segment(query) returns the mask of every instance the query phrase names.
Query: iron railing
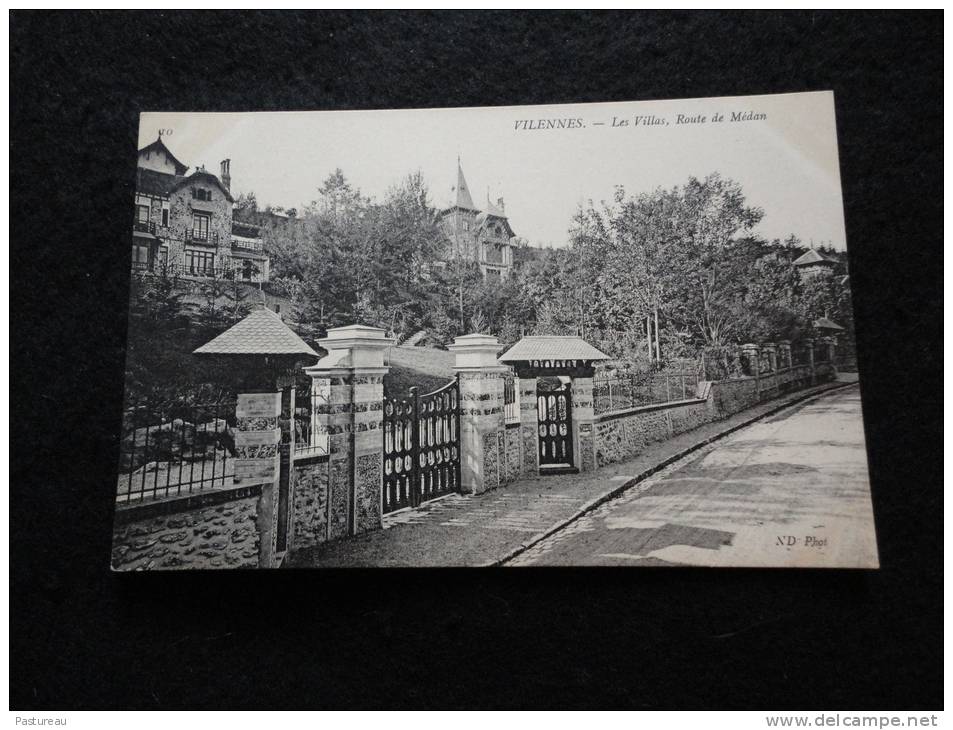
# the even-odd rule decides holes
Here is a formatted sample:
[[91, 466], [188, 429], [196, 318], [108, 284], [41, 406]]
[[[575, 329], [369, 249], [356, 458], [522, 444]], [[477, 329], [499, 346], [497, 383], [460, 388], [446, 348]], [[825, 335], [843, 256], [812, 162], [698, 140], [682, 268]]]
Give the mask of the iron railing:
[[134, 231], [147, 233], [155, 235], [156, 231], [156, 224], [151, 221], [142, 221], [134, 218]]
[[263, 243], [261, 239], [255, 240], [245, 240], [232, 237], [231, 242], [232, 248], [257, 252], [263, 252]]
[[217, 245], [219, 241], [219, 236], [218, 232], [206, 231], [198, 231], [191, 229], [186, 229], [185, 231], [184, 240], [189, 243], [203, 243], [213, 245]]
[[231, 485], [234, 472], [234, 457], [235, 400], [225, 400], [208, 404], [191, 404], [173, 401], [140, 401], [127, 405], [123, 412], [119, 470], [116, 497], [118, 503], [138, 502], [148, 499], [172, 497]]
[[700, 376], [697, 371], [684, 372], [638, 373], [596, 378], [593, 383], [593, 393], [594, 409], [597, 414], [689, 399], [695, 397]]
[[320, 411], [320, 406], [329, 404], [327, 398], [310, 385], [297, 388], [295, 403], [296, 403], [294, 420], [295, 436], [295, 456], [299, 458], [303, 457], [318, 456], [329, 454], [329, 435], [318, 428], [316, 416]]
[[517, 392], [516, 382], [514, 378], [509, 377], [504, 380], [504, 415], [506, 424], [519, 423], [520, 419], [520, 405]]

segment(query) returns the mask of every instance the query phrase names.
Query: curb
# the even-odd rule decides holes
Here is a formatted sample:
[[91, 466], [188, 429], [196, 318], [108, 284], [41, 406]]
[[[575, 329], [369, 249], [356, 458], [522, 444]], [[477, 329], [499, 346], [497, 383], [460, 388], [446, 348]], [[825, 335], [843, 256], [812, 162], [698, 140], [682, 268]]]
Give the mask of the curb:
[[792, 406], [857, 384], [857, 381], [839, 384], [795, 398], [710, 436], [677, 452], [609, 491], [591, 500], [570, 516], [528, 539], [502, 557], [484, 564], [479, 567], [500, 567], [550, 536], [574, 522], [603, 504], [616, 498], [636, 485], [675, 462], [704, 447], [758, 421]]

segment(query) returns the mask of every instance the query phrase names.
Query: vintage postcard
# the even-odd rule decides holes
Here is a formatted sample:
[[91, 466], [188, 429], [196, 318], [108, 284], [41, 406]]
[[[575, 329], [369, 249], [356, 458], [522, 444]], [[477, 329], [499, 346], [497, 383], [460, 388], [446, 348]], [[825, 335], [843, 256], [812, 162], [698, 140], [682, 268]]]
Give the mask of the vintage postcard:
[[642, 566], [878, 567], [856, 359], [833, 93], [819, 92], [767, 96], [492, 108], [270, 113], [143, 113], [140, 124], [132, 218], [128, 348], [112, 554], [114, 571], [354, 566]]

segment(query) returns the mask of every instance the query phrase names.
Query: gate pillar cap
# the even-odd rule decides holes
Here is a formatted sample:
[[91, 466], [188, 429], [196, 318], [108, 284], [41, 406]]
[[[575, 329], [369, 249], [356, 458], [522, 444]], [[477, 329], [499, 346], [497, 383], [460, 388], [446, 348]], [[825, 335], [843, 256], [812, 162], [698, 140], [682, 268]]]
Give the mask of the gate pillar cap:
[[318, 344], [329, 353], [320, 360], [314, 369], [341, 367], [362, 367], [379, 368], [384, 367], [384, 350], [394, 345], [394, 339], [386, 337], [384, 329], [354, 324], [347, 326], [328, 329], [327, 337], [318, 340]]
[[455, 369], [472, 368], [499, 368], [499, 363], [497, 359], [497, 354], [500, 348], [500, 344], [496, 336], [475, 333], [456, 337], [453, 344], [448, 345], [447, 349], [455, 354]]

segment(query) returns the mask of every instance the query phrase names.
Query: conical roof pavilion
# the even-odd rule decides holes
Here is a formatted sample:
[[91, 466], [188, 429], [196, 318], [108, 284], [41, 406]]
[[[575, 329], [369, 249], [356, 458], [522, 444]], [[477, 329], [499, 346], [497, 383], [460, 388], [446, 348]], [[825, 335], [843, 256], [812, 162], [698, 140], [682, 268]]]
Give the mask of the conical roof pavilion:
[[295, 356], [305, 355], [320, 358], [319, 354], [285, 324], [277, 314], [266, 308], [261, 308], [254, 311], [231, 327], [204, 345], [195, 350], [193, 354], [204, 355], [272, 355]]

